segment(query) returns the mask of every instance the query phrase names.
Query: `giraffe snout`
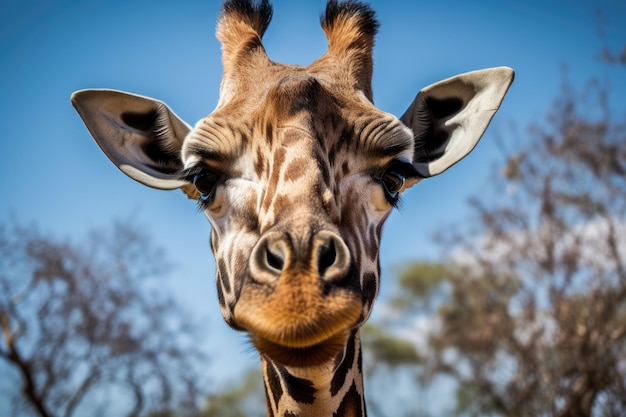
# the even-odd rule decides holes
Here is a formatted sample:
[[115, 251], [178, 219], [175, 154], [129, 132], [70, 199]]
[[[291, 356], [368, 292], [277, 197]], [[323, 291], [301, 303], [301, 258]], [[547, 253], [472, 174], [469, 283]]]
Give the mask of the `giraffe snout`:
[[360, 293], [352, 285], [343, 285], [350, 279], [351, 259], [348, 247], [336, 232], [309, 227], [307, 232], [296, 234], [277, 228], [264, 234], [253, 249], [249, 263], [249, 279], [243, 284], [240, 296], [234, 309], [234, 318], [238, 325], [249, 333], [251, 339], [259, 351], [278, 363], [295, 366], [307, 366], [332, 360], [343, 348], [352, 328], [362, 313], [363, 303]]
[[302, 276], [303, 272], [306, 276], [313, 276], [325, 282], [332, 283], [341, 281], [348, 273], [350, 266], [350, 255], [349, 250], [341, 237], [335, 232], [323, 230], [303, 238], [287, 233], [276, 231], [266, 233], [259, 241], [253, 250], [250, 260], [250, 272], [252, 280], [264, 284], [273, 284], [284, 274]]

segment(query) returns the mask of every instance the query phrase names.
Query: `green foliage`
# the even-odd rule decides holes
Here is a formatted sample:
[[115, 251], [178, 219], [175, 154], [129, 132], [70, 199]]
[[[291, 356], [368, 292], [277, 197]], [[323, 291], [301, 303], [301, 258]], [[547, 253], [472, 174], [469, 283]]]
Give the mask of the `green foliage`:
[[197, 417], [263, 417], [266, 415], [265, 408], [265, 400], [263, 383], [260, 371], [256, 370], [251, 370], [247, 372], [239, 383], [226, 388], [212, 395], [208, 398], [205, 406]]
[[398, 282], [401, 288], [401, 293], [392, 299], [391, 304], [394, 308], [401, 310], [408, 309], [421, 305], [428, 306], [431, 302], [435, 295], [441, 288], [441, 284], [445, 281], [446, 275], [446, 270], [443, 264], [423, 261], [412, 263], [400, 268], [397, 273], [398, 277]]
[[519, 289], [519, 282], [512, 274], [484, 275], [472, 275], [467, 269], [457, 269], [455, 274], [451, 275], [449, 279], [452, 289], [448, 300], [440, 305], [438, 312], [442, 325], [441, 331], [431, 337], [431, 346], [440, 347], [449, 345], [458, 346], [465, 353], [484, 354], [491, 353], [498, 348], [498, 343], [511, 336], [511, 332], [515, 331], [515, 326], [509, 311], [511, 301]]
[[266, 417], [266, 409], [263, 382], [261, 372], [255, 369], [247, 371], [240, 380], [225, 387], [207, 397], [204, 407], [200, 410], [191, 414], [173, 410], [154, 412], [146, 415], [146, 417]]
[[414, 345], [408, 341], [400, 337], [393, 336], [381, 328], [373, 324], [366, 324], [362, 330], [362, 339], [364, 347], [368, 353], [373, 355], [375, 363], [384, 364], [391, 367], [398, 367], [398, 366], [419, 364], [421, 359]]

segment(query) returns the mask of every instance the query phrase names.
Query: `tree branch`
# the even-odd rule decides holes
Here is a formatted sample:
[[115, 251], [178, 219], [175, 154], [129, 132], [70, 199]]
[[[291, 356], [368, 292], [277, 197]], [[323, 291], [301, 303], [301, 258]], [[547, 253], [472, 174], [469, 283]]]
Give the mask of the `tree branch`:
[[22, 357], [12, 337], [6, 334], [11, 332], [6, 325], [6, 320], [3, 320], [2, 325], [4, 334], [8, 349], [7, 360], [15, 365], [21, 374], [24, 382], [22, 389], [23, 392], [28, 399], [30, 404], [32, 405], [41, 417], [53, 417], [53, 415], [47, 408], [45, 404], [45, 399], [40, 396], [37, 390], [35, 381], [34, 380], [34, 373], [29, 363], [24, 359]]

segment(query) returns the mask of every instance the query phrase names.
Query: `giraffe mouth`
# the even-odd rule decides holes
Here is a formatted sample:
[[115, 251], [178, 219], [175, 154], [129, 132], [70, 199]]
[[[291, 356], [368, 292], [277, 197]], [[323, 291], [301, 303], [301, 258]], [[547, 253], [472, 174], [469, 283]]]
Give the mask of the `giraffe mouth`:
[[345, 347], [351, 330], [344, 330], [321, 342], [307, 347], [289, 347], [272, 342], [256, 335], [251, 334], [251, 340], [260, 354], [283, 366], [298, 367], [308, 367], [321, 365], [329, 362], [333, 360], [342, 352]]
[[[257, 311], [250, 316], [243, 314], [237, 314], [238, 321], [248, 332], [251, 340], [259, 352], [275, 362], [287, 366], [303, 367], [320, 365], [334, 359], [345, 347], [351, 331], [357, 322], [362, 310], [362, 303], [353, 299], [351, 303], [343, 304], [341, 310], [327, 311], [322, 314], [310, 313], [309, 317], [296, 320], [292, 317], [286, 320], [272, 320], [267, 318], [275, 318], [278, 316], [264, 316], [264, 311]], [[279, 317], [290, 317], [283, 313]]]
[[345, 346], [351, 330], [358, 322], [363, 310], [362, 297], [354, 291], [344, 288], [334, 287], [330, 289], [303, 279], [293, 279], [285, 285], [277, 285], [271, 290], [264, 286], [252, 285], [244, 286], [234, 310], [234, 316], [236, 323], [249, 333], [251, 340], [259, 351], [273, 360], [284, 365], [297, 366], [307, 366], [314, 365], [333, 359]]

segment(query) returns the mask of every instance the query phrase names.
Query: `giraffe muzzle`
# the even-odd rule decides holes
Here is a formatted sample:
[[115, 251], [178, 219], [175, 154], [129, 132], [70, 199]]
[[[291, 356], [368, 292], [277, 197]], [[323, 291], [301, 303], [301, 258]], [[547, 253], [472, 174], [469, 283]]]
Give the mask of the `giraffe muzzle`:
[[[351, 256], [347, 246], [336, 232], [327, 230], [310, 232], [296, 235], [276, 229], [265, 234], [254, 247], [250, 259], [249, 278], [244, 285], [234, 310], [235, 322], [248, 332], [257, 349], [280, 363], [299, 364], [328, 360], [340, 351], [350, 331], [358, 320], [363, 308], [362, 298], [355, 286], [350, 284]], [[324, 353], [312, 355], [315, 351]]]

